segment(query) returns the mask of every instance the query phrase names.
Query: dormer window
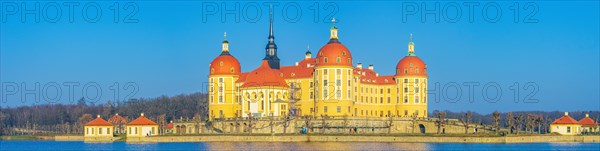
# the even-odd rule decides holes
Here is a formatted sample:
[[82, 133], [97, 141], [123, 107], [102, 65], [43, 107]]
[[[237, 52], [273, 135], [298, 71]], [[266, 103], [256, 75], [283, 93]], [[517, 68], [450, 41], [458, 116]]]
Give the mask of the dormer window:
[[230, 70], [231, 73], [234, 73], [234, 69], [233, 66]]
[[324, 63], [327, 63], [328, 62], [328, 58], [326, 56], [324, 59]]
[[336, 63], [340, 63], [341, 61], [340, 57], [337, 57], [336, 59]]
[[351, 64], [352, 63], [350, 58], [348, 58], [347, 61], [347, 63]]
[[224, 64], [221, 60], [220, 62], [220, 66], [223, 66]]

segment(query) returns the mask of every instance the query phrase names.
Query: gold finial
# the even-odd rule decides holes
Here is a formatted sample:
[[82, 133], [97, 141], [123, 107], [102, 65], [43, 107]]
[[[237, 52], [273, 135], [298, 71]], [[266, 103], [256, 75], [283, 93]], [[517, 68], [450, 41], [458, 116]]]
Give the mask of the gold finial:
[[331, 21], [332, 21], [333, 25], [335, 26], [336, 21], [334, 16]]

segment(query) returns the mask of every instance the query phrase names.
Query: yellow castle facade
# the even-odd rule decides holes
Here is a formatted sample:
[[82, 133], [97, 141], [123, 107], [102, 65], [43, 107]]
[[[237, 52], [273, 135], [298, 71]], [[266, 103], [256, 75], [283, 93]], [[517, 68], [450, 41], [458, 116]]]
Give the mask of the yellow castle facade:
[[277, 46], [274, 39], [272, 18], [271, 17], [268, 41], [265, 50], [265, 57], [259, 67], [247, 72], [241, 72], [241, 66], [238, 60], [230, 53], [229, 44], [225, 37], [222, 43], [221, 54], [210, 63], [208, 91], [209, 115], [210, 119], [219, 118], [283, 116], [343, 116], [366, 117], [427, 117], [427, 89], [428, 77], [426, 64], [416, 55], [411, 34], [408, 46], [408, 54], [398, 61], [394, 75], [381, 75], [376, 72], [373, 65], [363, 68], [361, 63], [354, 63], [350, 50], [341, 43], [338, 37], [338, 29], [335, 24], [331, 27], [329, 41], [313, 56], [309, 49], [305, 54], [305, 57], [292, 66], [281, 66], [277, 53]]

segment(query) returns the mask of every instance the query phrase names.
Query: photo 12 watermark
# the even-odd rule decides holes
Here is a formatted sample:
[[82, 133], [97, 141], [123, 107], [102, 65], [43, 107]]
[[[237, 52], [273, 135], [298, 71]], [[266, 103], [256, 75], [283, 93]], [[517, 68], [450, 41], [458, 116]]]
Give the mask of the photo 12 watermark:
[[126, 101], [134, 98], [139, 91], [140, 88], [136, 82], [123, 82], [125, 83], [116, 82], [105, 84], [97, 82], [35, 82], [31, 83], [21, 82], [2, 82], [0, 86], [0, 102], [4, 103], [8, 103], [8, 101], [18, 101], [21, 103], [38, 103], [42, 102], [51, 103], [72, 103], [79, 98], [82, 98], [91, 103], [95, 103], [105, 99], [115, 101]]
[[231, 22], [239, 23], [243, 21], [250, 23], [255, 23], [263, 19], [268, 19], [271, 15], [283, 18], [284, 21], [291, 23], [295, 23], [300, 21], [303, 19], [310, 19], [311, 21], [316, 23], [321, 22], [329, 23], [333, 17], [338, 14], [340, 8], [336, 2], [303, 2], [299, 1], [269, 2], [255, 2], [250, 1], [246, 2], [202, 2], [201, 6], [202, 10], [202, 22], [206, 23], [212, 20], [217, 20], [222, 23]]
[[111, 21], [115, 23], [139, 23], [137, 16], [140, 10], [137, 2], [117, 1], [112, 2], [108, 1], [2, 1], [0, 4], [0, 21], [3, 23], [11, 22], [30, 23], [62, 23], [60, 22], [73, 23], [81, 22], [88, 23], [96, 23], [105, 20]]
[[413, 21], [417, 21], [423, 23], [455, 23], [465, 21], [472, 23], [480, 21], [483, 21], [487, 23], [496, 23], [505, 20], [509, 20], [515, 23], [538, 23], [539, 19], [535, 17], [539, 12], [539, 5], [535, 2], [518, 1], [512, 2], [501, 2], [489, 1], [481, 2], [459, 1], [447, 1], [441, 2], [435, 1], [421, 2], [413, 1], [415, 2], [408, 1], [410, 2], [402, 2], [401, 11], [402, 22], [405, 23]]

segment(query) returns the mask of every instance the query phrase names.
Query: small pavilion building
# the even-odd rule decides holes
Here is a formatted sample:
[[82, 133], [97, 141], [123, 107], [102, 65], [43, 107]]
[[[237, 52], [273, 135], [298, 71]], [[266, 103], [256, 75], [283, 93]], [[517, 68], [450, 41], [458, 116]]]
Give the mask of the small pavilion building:
[[568, 112], [565, 112], [564, 116], [553, 121], [550, 126], [550, 132], [553, 133], [558, 133], [562, 135], [577, 135], [581, 133], [581, 125], [579, 122], [568, 115]]
[[84, 125], [84, 141], [107, 141], [112, 140], [113, 136], [113, 129], [114, 131], [113, 125], [108, 122], [100, 117], [98, 114], [97, 118], [85, 124]]
[[153, 136], [158, 135], [158, 124], [152, 121], [144, 116], [144, 113], [141, 113], [141, 116], [127, 124], [127, 137], [140, 137]]
[[127, 121], [124, 117], [120, 116], [117, 112], [115, 115], [108, 119], [108, 122], [112, 124], [114, 128], [114, 133], [115, 135], [122, 134], [126, 133], [126, 129]]
[[582, 132], [583, 133], [585, 134], [590, 133], [595, 133], [599, 132], [599, 127], [597, 121], [596, 121], [589, 117], [589, 114], [586, 114], [586, 117], [579, 120], [579, 124], [581, 124]]

